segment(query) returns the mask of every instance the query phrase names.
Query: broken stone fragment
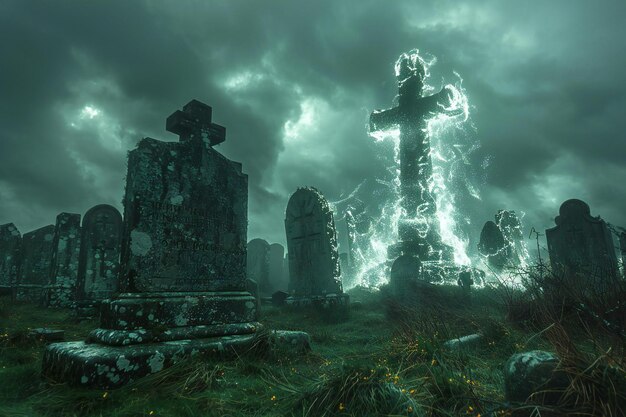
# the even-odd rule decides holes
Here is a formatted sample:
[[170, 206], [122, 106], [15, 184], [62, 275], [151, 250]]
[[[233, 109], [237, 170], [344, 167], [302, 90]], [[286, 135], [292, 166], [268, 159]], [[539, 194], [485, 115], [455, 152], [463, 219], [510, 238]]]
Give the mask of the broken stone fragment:
[[449, 340], [444, 343], [444, 348], [451, 350], [476, 347], [483, 340], [484, 336], [481, 334], [472, 334]]
[[298, 353], [306, 352], [311, 350], [311, 339], [308, 333], [300, 331], [293, 331], [275, 330], [270, 333], [269, 340], [271, 348], [278, 351], [290, 351]]

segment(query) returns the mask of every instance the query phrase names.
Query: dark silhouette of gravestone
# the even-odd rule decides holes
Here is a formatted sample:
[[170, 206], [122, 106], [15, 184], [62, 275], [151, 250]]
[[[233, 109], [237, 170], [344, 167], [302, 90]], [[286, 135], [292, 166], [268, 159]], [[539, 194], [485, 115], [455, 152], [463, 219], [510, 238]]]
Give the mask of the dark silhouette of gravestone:
[[494, 222], [490, 221], [485, 223], [481, 232], [480, 239], [478, 246], [480, 254], [486, 258], [488, 265], [498, 271], [503, 269], [507, 264], [509, 257], [509, 246], [502, 232]]
[[49, 345], [43, 360], [43, 375], [77, 384], [105, 387], [115, 387], [160, 370], [192, 354], [230, 352], [237, 347], [249, 349], [257, 329], [255, 299], [246, 289], [247, 181], [240, 164], [226, 158], [211, 147], [224, 140], [225, 128], [211, 123], [211, 107], [194, 100], [168, 118], [167, 129], [180, 134], [180, 142], [164, 142], [145, 137], [129, 155], [124, 202], [124, 230], [122, 242], [121, 292], [116, 298], [102, 303], [100, 327], [89, 334], [90, 343], [72, 342]]
[[416, 257], [408, 255], [402, 255], [393, 262], [390, 273], [390, 279], [389, 283], [392, 294], [401, 299], [409, 298], [415, 295], [415, 290], [422, 284], [426, 284], [426, 282], [420, 280], [422, 267], [421, 261]]
[[268, 242], [262, 239], [252, 239], [247, 245], [246, 275], [248, 279], [254, 280], [258, 285], [259, 295], [266, 296], [271, 294], [271, 290], [269, 270], [270, 254], [270, 246]]
[[52, 265], [50, 279], [50, 283], [47, 289], [47, 305], [53, 307], [70, 307], [73, 303], [75, 299], [78, 276], [79, 262], [79, 256], [81, 243], [80, 214], [64, 213], [60, 213], [57, 217], [55, 231], [52, 248]]
[[617, 272], [617, 259], [611, 234], [605, 222], [599, 217], [591, 217], [589, 206], [583, 201], [576, 199], [564, 201], [559, 210], [559, 214], [555, 219], [556, 227], [546, 230], [546, 235], [551, 266], [554, 274], [558, 276], [571, 276], [580, 275], [584, 277], [587, 285], [592, 285], [596, 290], [607, 291], [607, 279], [615, 276]]
[[23, 235], [22, 244], [22, 258], [16, 290], [16, 300], [32, 302], [40, 304], [44, 304], [45, 300], [45, 286], [49, 284], [52, 258], [52, 252], [55, 229], [55, 225], [49, 225], [27, 233]]
[[399, 91], [398, 95], [399, 103], [396, 107], [382, 111], [374, 111], [370, 117], [370, 133], [400, 128], [400, 183], [401, 205], [403, 212], [398, 224], [399, 243], [389, 249], [390, 257], [394, 258], [401, 254], [417, 256], [423, 261], [453, 261], [453, 250], [441, 241], [435, 198], [431, 191], [432, 169], [430, 142], [427, 134], [426, 121], [450, 103], [447, 89], [428, 97], [423, 97], [423, 80], [425, 76], [425, 69], [416, 51], [401, 55], [396, 65], [396, 73]]
[[82, 240], [79, 271], [80, 280], [79, 295], [80, 300], [103, 300], [109, 298], [119, 290], [119, 269], [123, 222], [121, 214], [115, 207], [105, 204], [101, 204], [93, 207], [85, 213], [82, 225]]
[[16, 226], [12, 223], [0, 225], [0, 294], [11, 294], [16, 284], [20, 263], [21, 235]]
[[524, 241], [524, 237], [521, 223], [515, 212], [511, 210], [498, 210], [495, 218], [497, 226], [500, 230], [508, 247], [507, 249], [508, 255], [508, 262], [513, 266], [517, 266], [521, 264], [527, 255], [527, 250]]
[[288, 299], [289, 295], [287, 292], [281, 291], [276, 291], [276, 292], [272, 294], [271, 299], [272, 305], [278, 307], [282, 306], [286, 304], [286, 300]]
[[298, 189], [290, 198], [287, 206], [285, 224], [289, 261], [289, 267], [291, 279], [290, 288], [293, 293], [293, 304], [305, 304], [331, 295], [340, 297], [339, 303], [347, 303], [348, 297], [343, 293], [334, 219], [327, 201], [317, 189], [307, 187]]
[[269, 255], [269, 271], [270, 293], [272, 294], [278, 290], [286, 290], [288, 286], [288, 283], [284, 281], [283, 267], [284, 261], [284, 254], [285, 250], [283, 245], [276, 243], [270, 244]]

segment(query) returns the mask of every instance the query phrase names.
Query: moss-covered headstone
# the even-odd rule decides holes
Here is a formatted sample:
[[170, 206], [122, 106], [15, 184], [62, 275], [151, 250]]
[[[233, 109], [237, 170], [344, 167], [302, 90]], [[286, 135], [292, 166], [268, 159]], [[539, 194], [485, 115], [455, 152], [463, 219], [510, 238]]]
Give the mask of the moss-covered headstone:
[[211, 148], [225, 139], [225, 129], [211, 122], [211, 107], [194, 100], [168, 118], [167, 129], [181, 136], [179, 142], [165, 142], [145, 137], [129, 155], [124, 202], [124, 225], [120, 282], [120, 295], [102, 304], [100, 328], [91, 333], [89, 343], [78, 342], [60, 343], [49, 346], [44, 357], [43, 370], [45, 375], [72, 383], [94, 386], [114, 387], [162, 369], [190, 354], [202, 352], [225, 352], [251, 343], [257, 328], [255, 298], [246, 291], [247, 175], [243, 174], [241, 165], [226, 158]]
[[50, 280], [46, 293], [47, 295], [46, 301], [48, 306], [57, 307], [70, 307], [75, 299], [76, 289], [78, 274], [78, 264], [81, 238], [80, 233], [80, 214], [64, 213], [60, 213], [57, 217], [55, 231], [53, 240], [52, 261]]
[[105, 204], [100, 204], [89, 209], [85, 214], [82, 225], [82, 241], [80, 253], [78, 299], [86, 302], [103, 300], [109, 298], [119, 290], [119, 269], [122, 231], [123, 227], [121, 214], [115, 207]]
[[20, 258], [21, 235], [16, 226], [12, 223], [0, 225], [0, 294], [11, 294], [16, 282]]
[[52, 251], [55, 229], [55, 225], [49, 225], [27, 233], [23, 235], [22, 244], [22, 259], [19, 271], [18, 283], [16, 287], [16, 299], [19, 301], [26, 301], [41, 304], [45, 303], [45, 286], [49, 284], [52, 258]]
[[288, 249], [290, 277], [290, 291], [293, 295], [292, 302], [296, 304], [307, 303], [321, 299], [327, 298], [341, 304], [347, 303], [348, 298], [343, 292], [335, 225], [333, 215], [327, 201], [317, 189], [310, 187], [298, 189], [290, 198], [287, 206], [285, 224]]

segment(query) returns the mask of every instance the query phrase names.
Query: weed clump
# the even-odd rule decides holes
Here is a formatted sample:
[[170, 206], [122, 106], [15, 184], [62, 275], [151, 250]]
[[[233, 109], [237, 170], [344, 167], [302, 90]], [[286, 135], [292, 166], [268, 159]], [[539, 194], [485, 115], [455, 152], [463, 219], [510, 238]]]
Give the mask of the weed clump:
[[295, 408], [302, 412], [297, 415], [312, 416], [361, 416], [365, 417], [387, 415], [418, 416], [425, 414], [414, 389], [402, 388], [401, 377], [397, 374], [392, 373], [388, 368], [381, 368], [369, 369], [361, 367], [345, 367], [296, 391], [299, 398], [296, 402]]

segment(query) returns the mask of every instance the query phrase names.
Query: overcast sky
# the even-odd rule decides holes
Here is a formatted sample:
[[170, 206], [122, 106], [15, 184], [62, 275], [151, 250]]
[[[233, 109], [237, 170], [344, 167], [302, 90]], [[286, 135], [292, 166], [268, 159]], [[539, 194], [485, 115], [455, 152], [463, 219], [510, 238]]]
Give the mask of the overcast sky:
[[53, 222], [61, 211], [83, 213], [94, 204], [109, 203], [121, 209], [127, 153], [144, 136], [172, 141], [178, 138], [164, 130], [166, 117], [194, 97], [212, 106], [214, 122], [227, 126], [227, 141], [216, 148], [226, 156], [241, 163], [249, 177], [249, 237], [284, 243], [284, 211], [289, 196], [299, 186], [315, 186], [331, 201], [341, 200], [363, 181], [373, 181], [386, 170], [378, 156], [382, 149], [367, 134], [366, 125], [370, 111], [391, 106], [397, 89], [392, 67], [400, 53], [416, 48], [438, 57], [432, 80], [454, 80], [453, 70], [461, 74], [471, 105], [472, 136], [482, 147], [471, 155], [482, 198], [457, 209], [471, 214], [469, 233], [477, 237], [483, 224], [501, 207], [525, 212], [524, 229], [551, 227], [561, 201], [577, 197], [590, 203], [592, 213], [618, 225], [626, 225], [626, 2], [622, 0], [444, 1], [373, 1], [369, 0], [263, 1], [50, 1], [4, 0], [0, 2], [0, 223], [14, 222], [22, 233]]

